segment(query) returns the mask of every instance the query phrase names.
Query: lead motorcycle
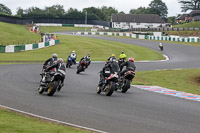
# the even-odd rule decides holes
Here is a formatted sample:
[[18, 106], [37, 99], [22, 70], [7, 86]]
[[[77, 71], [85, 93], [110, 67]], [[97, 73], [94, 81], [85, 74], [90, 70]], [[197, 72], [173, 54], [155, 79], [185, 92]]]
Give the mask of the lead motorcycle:
[[120, 90], [121, 90], [122, 93], [126, 93], [129, 88], [130, 88], [131, 84], [132, 81], [135, 76], [135, 72], [133, 71], [127, 71], [123, 76], [118, 79], [118, 83], [117, 83], [115, 91]]
[[111, 75], [107, 78], [106, 78], [105, 82], [102, 83], [102, 85], [98, 85], [97, 89], [96, 90], [97, 94], [100, 94], [102, 92], [106, 92], [104, 93], [108, 96], [111, 96], [113, 93], [115, 89], [117, 81], [118, 81], [118, 77], [117, 72], [113, 73], [113, 74], [109, 72], [106, 72], [110, 74]]
[[85, 70], [88, 66], [87, 61], [86, 63], [86, 59], [83, 59], [79, 64], [77, 67], [77, 74], [78, 74], [83, 71], [85, 71]]
[[41, 74], [40, 74], [42, 78], [40, 82], [40, 84], [38, 90], [41, 95], [43, 92], [47, 92], [48, 97], [49, 96], [53, 96], [53, 94], [57, 91], [55, 90], [60, 91], [62, 87], [61, 85], [62, 77], [62, 76], [60, 72], [52, 71], [48, 72], [44, 72]]

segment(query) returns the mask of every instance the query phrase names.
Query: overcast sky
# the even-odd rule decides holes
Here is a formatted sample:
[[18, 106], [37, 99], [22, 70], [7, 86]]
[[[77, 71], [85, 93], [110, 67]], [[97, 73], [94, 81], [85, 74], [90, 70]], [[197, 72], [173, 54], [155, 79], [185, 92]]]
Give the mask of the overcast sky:
[[[83, 8], [92, 7], [90, 6], [96, 7], [109, 6], [113, 7], [119, 11], [122, 11], [128, 14], [131, 9], [136, 9], [139, 7], [148, 7], [148, 6], [152, 0], [1, 0], [0, 3], [3, 4], [9, 8], [10, 8], [13, 14], [16, 14], [16, 11], [17, 7], [21, 7], [22, 9], [26, 9], [33, 6], [38, 7], [42, 9], [47, 6], [48, 7], [56, 4], [63, 5], [66, 12], [70, 7], [74, 8], [79, 9], [77, 10], [82, 11]], [[176, 16], [181, 13], [180, 5], [178, 2], [178, 0], [161, 0], [167, 5], [168, 9], [168, 16]]]

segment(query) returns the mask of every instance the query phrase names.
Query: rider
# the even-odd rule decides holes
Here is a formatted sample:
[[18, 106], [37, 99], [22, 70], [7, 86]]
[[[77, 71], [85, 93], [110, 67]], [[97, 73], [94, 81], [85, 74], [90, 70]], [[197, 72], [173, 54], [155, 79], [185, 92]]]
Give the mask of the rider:
[[110, 60], [115, 60], [116, 62], [116, 59], [115, 54], [112, 54], [111, 57], [110, 56], [107, 60], [108, 63]]
[[72, 57], [72, 61], [75, 65], [76, 63], [76, 54], [74, 50], [73, 50], [71, 54], [70, 55], [71, 59]]
[[[120, 76], [124, 75], [124, 73], [131, 70], [131, 71], [135, 71], [136, 69], [135, 63], [134, 62], [134, 58], [130, 57], [128, 60], [128, 61], [122, 63], [120, 67]], [[126, 67], [126, 69], [122, 71], [122, 70], [125, 65]]]
[[87, 64], [87, 68], [89, 66], [91, 62], [90, 56], [89, 52], [87, 55], [80, 59], [79, 65], [80, 63], [84, 58]]
[[47, 68], [47, 71], [52, 70], [50, 69], [55, 68], [56, 72], [58, 72], [62, 75], [61, 84], [61, 85], [58, 89], [59, 92], [62, 86], [64, 86], [64, 82], [66, 70], [66, 68], [62, 58], [59, 58], [56, 62], [56, 63], [51, 66]]
[[118, 62], [120, 68], [121, 63], [122, 63], [126, 60], [127, 56], [123, 51], [122, 51], [120, 55], [119, 54], [119, 59]]
[[104, 82], [105, 84], [105, 78], [110, 76], [110, 73], [116, 73], [114, 72], [118, 73], [119, 67], [118, 69], [118, 65], [115, 58], [111, 58], [111, 56], [108, 61], [106, 63], [102, 70], [101, 72], [100, 70], [100, 77], [99, 86], [101, 86]]
[[162, 52], [163, 50], [163, 44], [161, 43], [159, 43], [159, 47]]
[[50, 66], [54, 64], [55, 61], [56, 63], [58, 55], [55, 53], [53, 55], [52, 53], [52, 58], [47, 59], [43, 65], [43, 69], [44, 71], [47, 67], [47, 65]]

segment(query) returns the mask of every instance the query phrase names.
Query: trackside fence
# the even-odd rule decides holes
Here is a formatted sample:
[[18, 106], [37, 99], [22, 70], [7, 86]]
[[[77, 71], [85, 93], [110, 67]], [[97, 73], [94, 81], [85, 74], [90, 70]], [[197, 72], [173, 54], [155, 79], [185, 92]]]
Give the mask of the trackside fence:
[[0, 45], [0, 53], [3, 53], [16, 52], [31, 50], [38, 49], [51, 46], [56, 45], [60, 43], [60, 42], [59, 38], [58, 40], [52, 40], [47, 42], [43, 42], [30, 44], [14, 45], [7, 45], [9, 46]]
[[101, 35], [116, 36], [121, 36], [133, 38], [137, 39], [141, 39], [156, 40], [170, 41], [183, 42], [193, 42], [200, 43], [200, 37], [184, 37], [171, 35], [167, 36], [161, 36], [145, 35], [139, 34], [125, 33], [109, 32], [77, 32], [73, 34], [82, 35]]

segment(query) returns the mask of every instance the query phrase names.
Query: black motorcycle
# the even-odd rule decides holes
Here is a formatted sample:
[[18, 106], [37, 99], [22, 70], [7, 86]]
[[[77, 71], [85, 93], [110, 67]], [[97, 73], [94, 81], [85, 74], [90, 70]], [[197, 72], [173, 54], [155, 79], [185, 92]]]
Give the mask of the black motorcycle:
[[40, 82], [40, 84], [38, 90], [41, 95], [43, 92], [47, 92], [48, 97], [49, 96], [53, 96], [53, 94], [57, 91], [55, 90], [60, 91], [62, 87], [61, 84], [62, 78], [62, 74], [59, 72], [51, 71], [49, 72], [44, 72], [41, 74], [40, 74], [42, 78]]
[[106, 92], [104, 93], [108, 96], [111, 96], [113, 93], [115, 89], [117, 81], [118, 81], [118, 77], [117, 73], [111, 74], [113, 73], [107, 72], [108, 73], [111, 75], [109, 77], [105, 79], [101, 85], [98, 85], [97, 89], [96, 90], [97, 94], [100, 94], [102, 92]]
[[88, 66], [88, 65], [85, 59], [81, 60], [81, 61], [77, 67], [77, 74], [78, 74], [83, 71], [85, 71], [85, 70]]
[[121, 90], [122, 93], [126, 93], [127, 91], [130, 87], [132, 81], [135, 76], [135, 72], [133, 71], [127, 71], [123, 76], [118, 79], [118, 83], [117, 83], [115, 91], [120, 90]]

